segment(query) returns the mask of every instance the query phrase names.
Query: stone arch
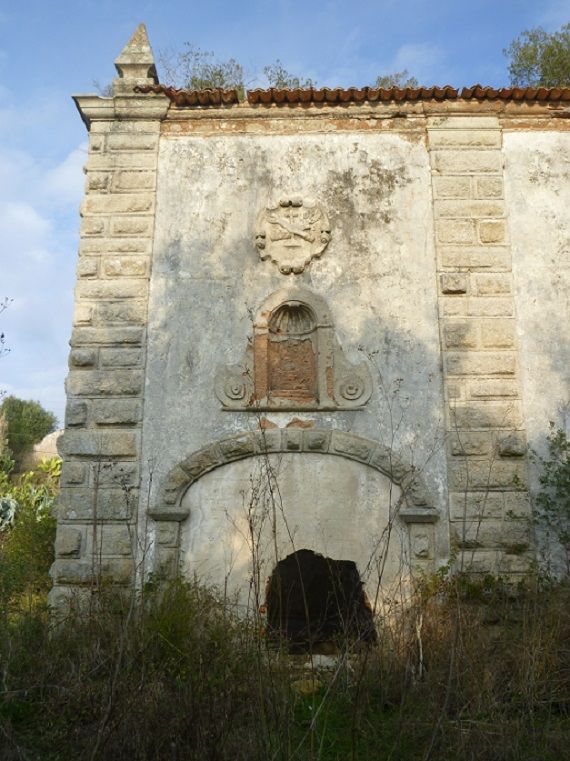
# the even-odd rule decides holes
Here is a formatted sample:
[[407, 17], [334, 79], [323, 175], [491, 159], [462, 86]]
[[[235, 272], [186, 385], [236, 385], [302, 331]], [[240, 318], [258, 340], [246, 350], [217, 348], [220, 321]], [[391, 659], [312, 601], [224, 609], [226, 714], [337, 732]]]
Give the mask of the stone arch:
[[269, 322], [273, 313], [283, 304], [290, 302], [297, 302], [309, 308], [314, 314], [316, 318], [316, 327], [327, 327], [332, 328], [332, 318], [327, 304], [324, 298], [308, 289], [300, 286], [288, 286], [277, 290], [268, 296], [256, 314], [254, 321], [254, 328], [261, 330], [265, 330], [269, 328]]
[[297, 428], [284, 428], [241, 433], [215, 442], [193, 453], [168, 472], [163, 489], [161, 505], [150, 513], [155, 520], [184, 520], [188, 515], [188, 509], [181, 506], [182, 498], [189, 487], [208, 472], [238, 460], [278, 453], [328, 454], [357, 461], [380, 472], [401, 488], [402, 500], [398, 515], [406, 523], [432, 523], [438, 519], [438, 512], [434, 505], [434, 501], [421, 475], [416, 468], [395, 455], [391, 449], [374, 440], [343, 431], [320, 428], [301, 429]]

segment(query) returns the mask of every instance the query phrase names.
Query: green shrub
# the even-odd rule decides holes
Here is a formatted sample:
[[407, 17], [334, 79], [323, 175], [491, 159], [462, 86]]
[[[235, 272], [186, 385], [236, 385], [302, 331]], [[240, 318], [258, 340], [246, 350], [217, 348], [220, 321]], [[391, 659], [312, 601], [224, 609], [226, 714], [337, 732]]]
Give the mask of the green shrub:
[[550, 432], [547, 437], [547, 454], [544, 458], [534, 453], [534, 460], [539, 469], [540, 490], [536, 498], [536, 520], [539, 527], [547, 530], [547, 543], [554, 537], [561, 548], [564, 556], [566, 577], [570, 577], [570, 441], [565, 431], [551, 424]]
[[54, 500], [57, 493], [60, 471], [60, 460], [56, 458], [39, 463], [37, 470], [11, 479], [10, 469], [0, 470], [0, 499], [14, 507], [13, 519], [3, 525], [3, 529], [0, 533], [0, 608], [16, 608], [22, 605], [30, 606], [36, 600], [44, 600], [51, 584], [48, 572], [54, 558], [55, 520], [52, 511]]

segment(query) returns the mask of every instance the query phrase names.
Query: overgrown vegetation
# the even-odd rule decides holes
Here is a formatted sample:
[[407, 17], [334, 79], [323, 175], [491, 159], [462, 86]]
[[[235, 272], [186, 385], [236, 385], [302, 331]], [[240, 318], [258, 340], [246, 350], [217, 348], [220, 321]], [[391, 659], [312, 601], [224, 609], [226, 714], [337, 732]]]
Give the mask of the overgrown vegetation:
[[[318, 82], [310, 78], [296, 75], [287, 70], [280, 59], [263, 67], [260, 72], [247, 72], [243, 65], [232, 58], [225, 60], [218, 57], [211, 51], [204, 51], [193, 43], [185, 42], [182, 51], [169, 50], [161, 51], [159, 58], [162, 81], [176, 87], [192, 89], [220, 88], [237, 90], [240, 97], [244, 96], [245, 90], [253, 86], [259, 86], [290, 89], [316, 87]], [[385, 88], [394, 87], [418, 87], [418, 80], [406, 70], [380, 75], [376, 81], [376, 86]]]
[[383, 88], [389, 88], [393, 87], [404, 88], [410, 87], [411, 88], [416, 88], [419, 86], [419, 82], [416, 77], [410, 75], [407, 69], [404, 70], [380, 76], [376, 79], [376, 87]]
[[0, 636], [3, 677], [0, 704], [0, 758], [66, 761], [74, 758], [143, 761], [177, 759], [313, 761], [450, 759], [557, 760], [564, 757], [570, 738], [570, 610], [568, 588], [520, 589], [516, 597], [498, 582], [476, 584], [457, 579], [432, 579], [418, 588], [414, 604], [391, 620], [379, 621], [379, 647], [359, 653], [342, 652], [321, 668], [322, 658], [290, 657], [270, 648], [251, 621], [241, 621], [213, 591], [177, 581], [161, 591], [150, 587], [131, 618], [125, 598], [102, 594], [85, 613], [74, 612], [54, 630], [42, 609], [2, 619]]
[[538, 467], [540, 490], [536, 498], [535, 517], [539, 534], [544, 534], [544, 551], [547, 568], [553, 566], [556, 572], [556, 563], [552, 562], [552, 546], [556, 542], [563, 557], [564, 569], [561, 573], [570, 579], [570, 441], [565, 431], [552, 425], [547, 438], [547, 454], [543, 457], [534, 452], [533, 459]]
[[60, 472], [60, 462], [57, 458], [42, 461], [35, 471], [16, 476], [12, 475], [13, 463], [5, 453], [0, 463], [0, 615], [12, 615], [24, 609], [33, 610], [38, 601], [44, 604], [51, 584], [48, 572], [54, 558], [55, 519], [53, 512], [54, 499], [57, 492]]
[[[225, 594], [201, 587], [197, 581], [150, 582], [141, 590], [83, 589], [64, 619], [54, 620], [46, 609], [47, 571], [52, 560], [53, 520], [48, 514], [55, 490], [59, 464], [52, 462], [15, 481], [6, 466], [0, 482], [0, 496], [10, 495], [18, 504], [14, 519], [0, 534], [0, 760], [63, 761], [79, 758], [91, 761], [241, 761], [441, 761], [558, 761], [565, 756], [570, 740], [570, 587], [567, 581], [534, 575], [516, 587], [498, 578], [478, 579], [449, 574], [449, 568], [417, 581], [407, 606], [394, 605], [391, 612], [376, 620], [378, 639], [372, 647], [339, 640], [336, 655], [289, 655], [283, 643], [264, 635], [262, 615], [255, 605], [248, 616], [239, 615]], [[561, 431], [551, 431], [549, 456], [543, 462], [541, 509], [553, 516], [568, 509], [568, 440]]]

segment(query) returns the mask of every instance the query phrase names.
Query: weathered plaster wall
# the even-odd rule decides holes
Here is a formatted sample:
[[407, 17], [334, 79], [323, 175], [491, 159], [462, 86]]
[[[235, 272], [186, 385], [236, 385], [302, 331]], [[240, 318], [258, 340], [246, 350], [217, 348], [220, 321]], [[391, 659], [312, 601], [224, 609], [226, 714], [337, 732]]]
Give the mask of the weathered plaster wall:
[[[442, 514], [437, 529], [437, 555], [444, 560], [448, 554], [445, 446], [443, 442], [443, 398], [437, 318], [437, 286], [434, 255], [429, 158], [421, 135], [346, 134], [170, 137], [162, 135], [159, 152], [156, 225], [149, 316], [149, 338], [142, 463], [152, 462], [151, 507], [159, 498], [164, 478], [173, 466], [206, 444], [236, 432], [259, 428], [259, 417], [255, 413], [223, 411], [212, 382], [219, 368], [239, 362], [252, 336], [252, 316], [272, 292], [287, 285], [302, 285], [327, 299], [338, 337], [350, 362], [369, 361], [375, 390], [364, 410], [339, 412], [263, 413], [281, 427], [295, 417], [376, 439], [419, 466]], [[321, 259], [312, 262], [301, 275], [281, 275], [274, 263], [261, 261], [254, 245], [256, 217], [269, 201], [290, 195], [318, 198], [324, 204], [330, 219], [332, 239]], [[303, 508], [309, 515], [314, 501], [312, 488], [306, 488]]]
[[570, 336], [569, 332], [570, 316], [570, 143], [567, 132], [506, 132], [504, 139], [506, 193], [511, 221], [514, 278], [525, 414], [530, 444], [541, 447], [550, 421], [568, 423], [566, 407], [570, 401]]
[[[368, 598], [374, 601], [378, 582], [392, 595], [410, 567], [410, 544], [407, 531], [399, 522], [394, 526], [392, 536], [388, 537], [390, 513], [395, 510], [401, 492], [386, 477], [363, 464], [321, 454], [285, 454], [240, 461], [208, 473], [189, 489], [183, 501], [191, 515], [182, 528], [183, 564], [187, 572], [207, 582], [221, 584], [232, 597], [238, 593], [241, 606], [253, 603], [249, 581], [258, 573], [263, 597], [264, 585], [277, 562], [296, 550], [307, 548], [334, 559], [350, 559], [356, 562], [366, 587]], [[268, 467], [280, 488], [274, 501], [267, 483]], [[256, 546], [252, 547], [250, 523], [253, 516], [255, 521]], [[419, 550], [429, 559], [427, 537]], [[423, 536], [428, 537], [433, 531], [432, 526], [423, 526]], [[307, 498], [307, 483], [312, 483], [310, 502]]]
[[[505, 169], [505, 189], [510, 212], [513, 255], [513, 270], [517, 315], [524, 411], [530, 446], [542, 455], [546, 455], [546, 441], [550, 421], [570, 432], [569, 404], [570, 400], [570, 262], [570, 142], [567, 131], [536, 132], [506, 132], [504, 139]], [[535, 491], [537, 486], [537, 471], [531, 468], [532, 485]]]

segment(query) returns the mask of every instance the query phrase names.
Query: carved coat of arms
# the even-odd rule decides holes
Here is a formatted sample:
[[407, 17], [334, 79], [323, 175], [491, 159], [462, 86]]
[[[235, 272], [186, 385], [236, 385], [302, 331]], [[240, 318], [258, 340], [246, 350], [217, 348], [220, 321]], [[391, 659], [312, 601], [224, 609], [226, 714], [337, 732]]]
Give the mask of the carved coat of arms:
[[301, 273], [310, 261], [321, 256], [329, 242], [331, 237], [328, 218], [322, 205], [317, 201], [304, 201], [297, 196], [280, 200], [276, 206], [267, 206], [259, 216], [255, 238], [255, 244], [262, 260], [269, 259], [277, 265], [282, 274]]

